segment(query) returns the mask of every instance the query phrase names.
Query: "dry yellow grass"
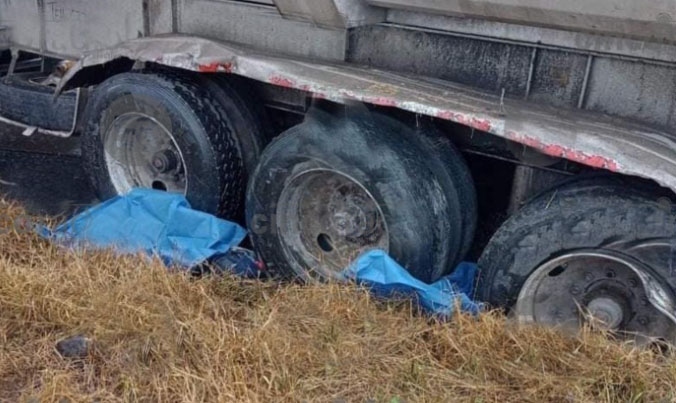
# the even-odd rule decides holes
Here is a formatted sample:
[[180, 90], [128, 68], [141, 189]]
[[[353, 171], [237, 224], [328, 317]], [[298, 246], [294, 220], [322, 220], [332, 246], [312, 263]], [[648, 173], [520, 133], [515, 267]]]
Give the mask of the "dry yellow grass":
[[[334, 285], [303, 286], [243, 281], [233, 278], [196, 278], [169, 272], [159, 264], [132, 257], [119, 257], [108, 253], [78, 254], [56, 248], [33, 235], [7, 231], [20, 210], [2, 204], [4, 226], [0, 238], [0, 401], [261, 401], [459, 401], [482, 402], [573, 401], [673, 401], [676, 396], [676, 366], [672, 356], [628, 348], [588, 332], [575, 339], [541, 328], [515, 328], [498, 314], [488, 314], [476, 319], [459, 316], [450, 323], [436, 323], [413, 313], [406, 303], [378, 303], [362, 290]], [[94, 340], [89, 356], [81, 362], [61, 358], [55, 350], [56, 341], [80, 333]]]

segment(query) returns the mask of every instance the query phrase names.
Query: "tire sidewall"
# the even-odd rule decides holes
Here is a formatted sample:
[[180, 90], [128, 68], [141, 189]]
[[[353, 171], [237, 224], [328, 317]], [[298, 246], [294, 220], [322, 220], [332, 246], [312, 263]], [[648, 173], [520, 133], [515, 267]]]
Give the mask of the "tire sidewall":
[[[484, 251], [479, 262], [478, 297], [492, 306], [511, 309], [516, 302], [521, 289], [530, 275], [543, 263], [559, 255], [580, 249], [605, 248], [611, 249], [614, 243], [629, 243], [644, 239], [676, 236], [676, 221], [672, 208], [654, 200], [648, 195], [635, 192], [622, 186], [598, 186], [592, 184], [557, 190], [542, 195], [525, 206], [507, 221], [496, 233]], [[658, 267], [652, 267], [652, 274], [674, 289], [674, 280]]]
[[101, 199], [106, 199], [118, 195], [107, 169], [104, 147], [104, 135], [116, 117], [129, 113], [138, 112], [151, 116], [171, 132], [186, 164], [187, 184], [186, 197], [194, 208], [214, 214], [218, 212], [220, 191], [220, 184], [217, 176], [216, 161], [213, 150], [208, 141], [206, 130], [193, 110], [173, 89], [169, 84], [155, 76], [142, 74], [122, 74], [109, 79], [96, 89], [87, 106], [85, 132], [83, 142], [83, 157], [89, 169], [88, 173]]
[[[405, 140], [411, 133], [401, 133], [402, 126], [381, 118], [358, 121], [336, 120], [325, 114], [293, 128], [272, 143], [263, 155], [261, 162], [249, 186], [247, 194], [247, 220], [254, 244], [272, 271], [282, 274], [288, 268], [303, 279], [308, 280], [306, 268], [300, 267], [291, 259], [286, 259], [276, 215], [278, 201], [283, 190], [303, 169], [331, 169], [355, 180], [370, 193], [381, 209], [389, 234], [389, 253], [415, 276], [424, 281], [434, 281], [440, 274], [439, 266], [446, 266], [455, 255], [451, 250], [458, 249], [460, 226], [449, 226], [446, 217], [450, 208], [458, 209], [457, 200], [447, 200], [440, 184], [435, 182], [432, 170], [419, 155], [423, 152], [414, 142]], [[393, 142], [394, 137], [401, 140]]]

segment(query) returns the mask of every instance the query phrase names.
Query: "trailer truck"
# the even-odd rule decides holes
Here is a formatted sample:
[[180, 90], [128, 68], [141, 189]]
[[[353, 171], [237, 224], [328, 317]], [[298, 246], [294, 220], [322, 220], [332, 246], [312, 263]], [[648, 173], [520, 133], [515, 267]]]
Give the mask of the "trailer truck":
[[479, 258], [478, 298], [513, 315], [518, 321], [576, 329], [591, 320], [619, 334], [654, 340], [676, 340], [675, 199], [676, 182], [676, 2], [664, 0], [567, 0], [1, 0], [0, 14], [0, 120], [30, 136], [79, 137], [83, 164], [99, 197], [103, 199], [140, 187], [184, 193], [195, 208], [247, 223], [253, 246], [271, 272], [285, 278], [315, 281], [339, 280], [342, 269], [363, 251], [382, 248], [422, 281], [433, 281], [448, 273], [463, 259]]

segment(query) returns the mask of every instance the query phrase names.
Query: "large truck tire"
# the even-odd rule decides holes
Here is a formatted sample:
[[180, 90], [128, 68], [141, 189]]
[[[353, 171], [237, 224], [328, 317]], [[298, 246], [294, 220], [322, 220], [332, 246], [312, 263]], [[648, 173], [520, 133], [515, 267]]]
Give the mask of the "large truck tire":
[[77, 96], [75, 91], [68, 91], [55, 98], [54, 94], [55, 88], [39, 83], [47, 77], [46, 73], [34, 72], [18, 73], [3, 77], [0, 81], [0, 116], [30, 126], [57, 131], [70, 132], [73, 127], [77, 105]]
[[247, 181], [249, 176], [254, 172], [261, 154], [270, 136], [270, 126], [265, 109], [262, 102], [252, 90], [248, 81], [242, 77], [221, 75], [203, 75], [195, 77], [198, 81], [198, 85], [202, 86], [206, 89], [215, 97], [226, 120], [230, 121], [236, 136], [238, 147], [242, 155]]
[[592, 319], [625, 336], [639, 334], [672, 340], [676, 340], [676, 304], [676, 272], [673, 268], [676, 246], [676, 211], [668, 199], [659, 198], [621, 181], [585, 179], [571, 182], [538, 196], [507, 220], [490, 241], [479, 261], [480, 270], [477, 297], [492, 306], [506, 309], [522, 322], [535, 323], [575, 329]]
[[436, 155], [448, 169], [456, 188], [462, 213], [462, 239], [460, 251], [460, 258], [463, 259], [467, 254], [473, 243], [478, 220], [478, 203], [476, 189], [472, 175], [462, 154], [458, 148], [447, 138], [441, 133], [435, 130], [431, 130], [426, 136], [426, 140], [430, 141]]
[[247, 177], [254, 168], [263, 145], [259, 119], [233, 88], [224, 83], [198, 76], [189, 76], [166, 71], [124, 73], [114, 76], [95, 88], [87, 107], [85, 132], [81, 146], [85, 167], [100, 198], [105, 199], [126, 192], [135, 187], [143, 187], [185, 194], [192, 206], [197, 209], [232, 219], [239, 219], [243, 212], [243, 200]]
[[452, 270], [460, 257], [462, 242], [462, 211], [452, 173], [436, 155], [430, 143], [399, 122], [376, 114], [340, 119], [324, 112], [316, 112], [303, 123], [292, 128], [271, 143], [261, 157], [261, 161], [248, 187], [246, 216], [254, 246], [272, 272], [287, 278], [299, 278], [303, 280], [342, 280], [341, 272], [362, 252], [376, 248], [385, 250], [419, 279], [429, 282]]

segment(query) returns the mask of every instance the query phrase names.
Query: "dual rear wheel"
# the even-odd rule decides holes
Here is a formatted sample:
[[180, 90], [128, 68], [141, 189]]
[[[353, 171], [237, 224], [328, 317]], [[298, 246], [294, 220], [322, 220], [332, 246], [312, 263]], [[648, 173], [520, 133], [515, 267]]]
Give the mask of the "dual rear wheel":
[[[247, 196], [247, 218], [253, 242], [269, 267], [287, 277], [299, 277], [303, 279], [340, 279], [342, 271], [362, 252], [376, 248], [387, 251], [417, 278], [430, 282], [451, 271], [463, 256], [471, 240], [476, 219], [475, 193], [469, 172], [460, 155], [450, 143], [435, 143], [428, 137], [419, 135], [400, 122], [377, 114], [365, 114], [348, 119], [335, 117], [326, 113], [316, 112], [302, 124], [283, 134], [267, 148], [249, 185]], [[451, 155], [454, 160], [452, 165], [447, 162]]]
[[87, 106], [82, 151], [85, 166], [94, 187], [101, 199], [124, 193], [135, 187], [151, 188], [185, 194], [194, 208], [235, 220], [243, 215], [243, 196], [248, 176], [253, 171], [265, 141], [265, 131], [260, 114], [231, 81], [162, 71], [120, 73], [107, 80], [95, 89]]

